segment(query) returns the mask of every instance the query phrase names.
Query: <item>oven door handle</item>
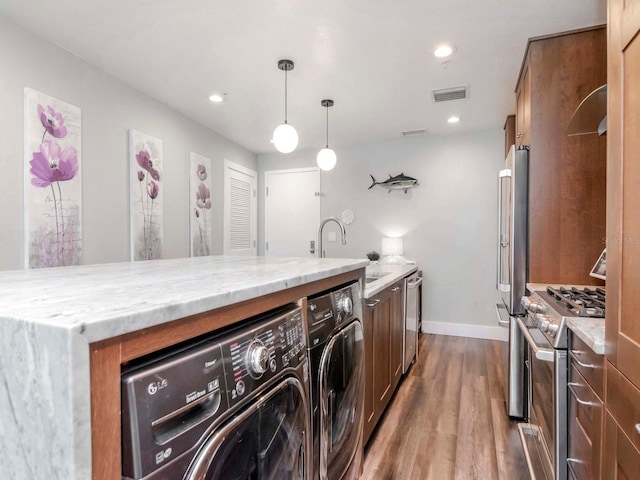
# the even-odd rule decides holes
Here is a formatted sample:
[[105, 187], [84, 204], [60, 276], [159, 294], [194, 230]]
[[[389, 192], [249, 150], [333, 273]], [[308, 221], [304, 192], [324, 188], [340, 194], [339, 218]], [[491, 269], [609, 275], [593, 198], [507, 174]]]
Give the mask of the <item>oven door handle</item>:
[[554, 349], [550, 349], [542, 348], [538, 347], [535, 341], [531, 335], [528, 328], [523, 323], [522, 319], [517, 318], [518, 325], [527, 342], [532, 349], [536, 358], [539, 360], [552, 363], [555, 361], [555, 353]]

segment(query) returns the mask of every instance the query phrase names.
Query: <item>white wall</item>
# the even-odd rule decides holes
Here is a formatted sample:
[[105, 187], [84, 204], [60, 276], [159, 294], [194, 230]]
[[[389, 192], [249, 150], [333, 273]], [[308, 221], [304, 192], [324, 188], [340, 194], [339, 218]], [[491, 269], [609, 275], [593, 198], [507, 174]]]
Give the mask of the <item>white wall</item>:
[[[501, 129], [471, 133], [407, 138], [375, 144], [337, 149], [338, 163], [334, 170], [322, 173], [321, 216], [339, 216], [344, 209], [352, 209], [356, 220], [347, 227], [348, 245], [324, 241], [327, 256], [364, 258], [367, 251], [376, 249], [379, 253], [383, 236], [404, 236], [405, 257], [416, 261], [424, 273], [424, 320], [428, 331], [492, 338], [503, 338], [504, 332], [496, 325], [494, 304], [497, 300], [495, 285], [497, 210], [497, 173], [504, 163], [504, 134]], [[260, 190], [264, 196], [264, 171], [315, 165], [316, 151], [303, 151], [285, 155], [274, 153], [259, 156]], [[379, 181], [402, 172], [418, 179], [421, 185], [405, 193], [396, 191], [389, 193], [379, 185], [369, 190], [371, 173]], [[262, 209], [260, 217], [260, 244], [263, 245], [264, 213]], [[333, 224], [327, 224], [325, 230], [337, 230]]]
[[0, 156], [0, 206], [0, 270], [23, 268], [23, 208], [24, 160], [23, 156], [24, 88], [30, 87], [77, 106], [82, 109], [82, 163], [84, 264], [129, 261], [128, 177], [127, 130], [132, 128], [152, 135], [163, 140], [164, 228], [163, 258], [189, 256], [189, 223], [188, 180], [189, 152], [194, 151], [213, 160], [214, 253], [222, 253], [223, 162], [225, 158], [257, 171], [256, 155], [87, 63], [64, 50], [0, 17]]

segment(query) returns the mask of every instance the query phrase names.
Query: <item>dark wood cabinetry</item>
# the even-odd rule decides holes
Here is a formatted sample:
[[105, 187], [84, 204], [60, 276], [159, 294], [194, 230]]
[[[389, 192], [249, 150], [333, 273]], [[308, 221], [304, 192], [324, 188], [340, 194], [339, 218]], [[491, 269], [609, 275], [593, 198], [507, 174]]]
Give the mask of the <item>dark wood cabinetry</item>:
[[574, 112], [584, 98], [595, 89], [606, 83], [606, 29], [602, 26], [529, 40], [516, 90], [516, 145], [530, 146], [529, 178], [529, 282], [538, 283], [592, 284], [599, 282], [587, 274], [604, 247], [605, 227], [606, 139], [595, 134], [567, 137], [567, 127]]
[[363, 325], [365, 340], [365, 394], [364, 407], [365, 411], [364, 442], [366, 443], [386, 407], [398, 384], [402, 374], [402, 347], [403, 321], [402, 317], [403, 281], [399, 281], [373, 297], [365, 300], [363, 314], [364, 318]]
[[637, 156], [640, 145], [640, 48], [640, 5], [637, 1], [609, 0], [608, 58], [607, 153], [607, 287], [605, 328], [606, 332], [606, 404], [603, 464], [603, 479], [623, 479], [640, 478], [640, 314], [640, 216], [637, 209], [640, 204], [640, 161]]
[[604, 397], [604, 356], [596, 354], [574, 334], [570, 332], [569, 343], [569, 380], [568, 403], [568, 457], [567, 461], [570, 477], [582, 480], [596, 479], [600, 478], [601, 466], [601, 443], [603, 431]]

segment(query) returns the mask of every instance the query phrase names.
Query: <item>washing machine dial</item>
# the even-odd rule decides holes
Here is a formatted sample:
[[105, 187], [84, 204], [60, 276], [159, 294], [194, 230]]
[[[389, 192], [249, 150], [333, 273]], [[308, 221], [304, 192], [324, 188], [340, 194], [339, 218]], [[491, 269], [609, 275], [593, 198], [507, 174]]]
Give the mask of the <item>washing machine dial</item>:
[[260, 340], [254, 340], [248, 348], [246, 360], [247, 368], [252, 376], [260, 376], [268, 370], [269, 366], [269, 350]]
[[343, 312], [348, 315], [352, 314], [353, 308], [353, 304], [352, 299], [348, 296], [345, 295], [340, 297], [337, 303], [338, 303], [338, 308]]

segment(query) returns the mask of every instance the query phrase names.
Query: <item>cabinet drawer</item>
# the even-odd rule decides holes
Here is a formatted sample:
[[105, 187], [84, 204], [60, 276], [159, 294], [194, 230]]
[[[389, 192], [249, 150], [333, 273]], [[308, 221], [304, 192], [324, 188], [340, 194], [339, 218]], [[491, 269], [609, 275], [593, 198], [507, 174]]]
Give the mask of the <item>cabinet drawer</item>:
[[613, 366], [607, 362], [607, 409], [612, 415], [619, 426], [631, 441], [634, 445], [636, 449], [640, 449], [640, 390], [635, 386]]
[[586, 345], [578, 336], [571, 332], [570, 357], [570, 363], [578, 370], [600, 398], [604, 399], [604, 356], [597, 354]]
[[600, 468], [600, 450], [602, 430], [603, 403], [575, 367], [571, 365], [570, 370], [568, 400], [569, 404], [568, 417], [568, 463], [575, 476], [580, 479], [599, 478]]

